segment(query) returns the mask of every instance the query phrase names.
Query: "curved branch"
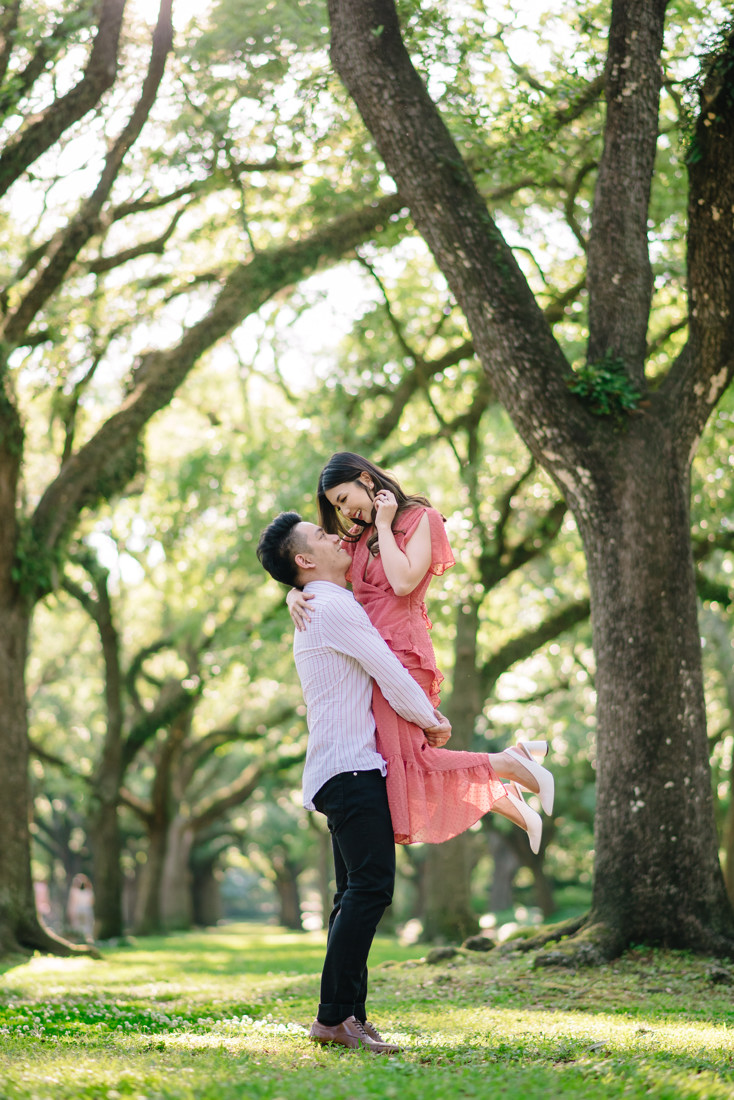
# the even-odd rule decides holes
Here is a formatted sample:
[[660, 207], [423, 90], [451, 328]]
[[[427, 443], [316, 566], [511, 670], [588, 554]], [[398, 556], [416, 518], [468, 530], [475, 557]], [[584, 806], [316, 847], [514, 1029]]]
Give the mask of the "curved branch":
[[[13, 0], [13, 2], [4, 5], [0, 16], [0, 81], [4, 81], [12, 51], [17, 26], [20, 7], [20, 0]], [[0, 105], [0, 114], [3, 109]]]
[[606, 71], [606, 98], [607, 108], [604, 149], [598, 171], [588, 251], [589, 329], [588, 359], [592, 362], [602, 359], [607, 352], [622, 358], [637, 387], [643, 390], [647, 330], [653, 285], [647, 234], [651, 185], [658, 134], [658, 118], [662, 73], [660, 62], [667, 0], [613, 0]]
[[96, 230], [100, 212], [109, 195], [125, 156], [140, 134], [155, 100], [172, 43], [171, 0], [161, 0], [158, 22], [154, 32], [150, 61], [139, 99], [128, 122], [108, 152], [100, 178], [94, 192], [81, 206], [80, 210], [53, 242], [45, 257], [46, 262], [36, 280], [13, 313], [8, 316], [4, 329], [5, 340], [13, 342], [21, 340], [35, 316], [62, 282], [69, 268]]
[[402, 198], [392, 194], [370, 206], [350, 212], [302, 240], [260, 252], [248, 262], [237, 266], [226, 280], [212, 308], [205, 317], [185, 331], [180, 343], [168, 349], [150, 352], [138, 362], [128, 397], [87, 443], [63, 466], [38, 503], [33, 521], [37, 545], [52, 548], [67, 534], [82, 509], [110, 496], [124, 486], [136, 467], [124, 458], [135, 450], [139, 433], [155, 412], [166, 406], [201, 355], [278, 292], [325, 262], [334, 262], [381, 229], [384, 220], [404, 206]]
[[586, 599], [571, 604], [544, 620], [537, 628], [511, 640], [492, 655], [483, 665], [481, 669], [482, 690], [485, 699], [490, 696], [496, 682], [502, 674], [519, 661], [531, 656], [537, 649], [588, 618], [590, 613], [590, 601]]
[[244, 802], [255, 790], [264, 776], [286, 770], [301, 762], [305, 756], [305, 750], [291, 755], [261, 762], [254, 763], [247, 768], [237, 780], [202, 800], [195, 808], [192, 814], [194, 828], [197, 832], [205, 828], [222, 815], [227, 810]]
[[87, 270], [97, 275], [105, 273], [143, 255], [155, 254], [162, 255], [168, 242], [173, 234], [180, 219], [186, 211], [185, 205], [175, 213], [164, 232], [156, 238], [148, 240], [109, 256], [102, 256], [85, 264]]
[[400, 192], [409, 204], [415, 223], [433, 253], [469, 323], [478, 354], [498, 396], [538, 460], [553, 471], [575, 462], [588, 432], [586, 413], [570, 397], [565, 381], [570, 367], [506, 242], [489, 213], [458, 150], [404, 49], [393, 0], [329, 0], [332, 62], [353, 97]]
[[126, 0], [102, 0], [97, 32], [83, 77], [69, 92], [54, 101], [7, 142], [0, 158], [0, 196], [4, 195], [10, 187], [28, 167], [52, 146], [64, 132], [78, 121], [97, 104], [104, 93], [114, 82], [117, 72], [119, 39]]
[[661, 388], [679, 417], [681, 440], [687, 452], [693, 448], [711, 412], [734, 376], [734, 161], [734, 31], [730, 26], [718, 51], [708, 58], [703, 71], [699, 97], [699, 112], [688, 155], [689, 195], [688, 215], [689, 337], [685, 352], [681, 354]]

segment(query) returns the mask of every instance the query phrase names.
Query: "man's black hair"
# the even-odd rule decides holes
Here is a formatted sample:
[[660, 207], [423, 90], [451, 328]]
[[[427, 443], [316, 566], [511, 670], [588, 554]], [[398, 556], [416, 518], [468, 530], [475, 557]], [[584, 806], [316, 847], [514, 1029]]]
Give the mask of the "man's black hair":
[[268, 573], [276, 580], [290, 587], [303, 587], [298, 582], [298, 567], [295, 562], [295, 554], [305, 551], [306, 545], [305, 539], [296, 533], [296, 526], [302, 522], [302, 518], [297, 512], [283, 512], [275, 518], [261, 534], [257, 549], [258, 559]]

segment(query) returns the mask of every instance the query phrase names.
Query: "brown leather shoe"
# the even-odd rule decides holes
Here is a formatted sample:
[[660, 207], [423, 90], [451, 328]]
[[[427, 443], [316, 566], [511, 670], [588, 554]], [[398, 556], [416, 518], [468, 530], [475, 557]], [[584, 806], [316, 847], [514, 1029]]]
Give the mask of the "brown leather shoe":
[[313, 1041], [323, 1044], [335, 1044], [354, 1049], [360, 1048], [368, 1050], [376, 1054], [389, 1054], [399, 1052], [400, 1048], [381, 1039], [373, 1039], [368, 1033], [363, 1025], [354, 1016], [350, 1016], [337, 1026], [328, 1026], [321, 1023], [317, 1020], [312, 1024], [310, 1031], [310, 1037]]
[[386, 1042], [375, 1026], [369, 1021], [365, 1021], [362, 1026], [369, 1037], [374, 1041], [382, 1043]]

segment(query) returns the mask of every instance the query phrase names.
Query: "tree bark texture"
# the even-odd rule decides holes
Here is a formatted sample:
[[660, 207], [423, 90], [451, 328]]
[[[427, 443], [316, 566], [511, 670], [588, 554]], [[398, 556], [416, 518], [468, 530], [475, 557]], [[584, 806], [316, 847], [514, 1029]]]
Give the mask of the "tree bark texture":
[[[606, 116], [604, 147], [598, 172], [588, 251], [587, 285], [589, 294], [589, 360], [593, 362], [609, 352], [625, 360], [630, 376], [641, 390], [645, 388], [644, 369], [653, 280], [648, 248], [647, 225], [651, 184], [656, 150], [659, 95], [662, 82], [660, 58], [667, 0], [626, 0], [613, 4], [605, 78]], [[626, 166], [623, 174], [617, 169], [621, 162]]]
[[[731, 39], [721, 50], [703, 88], [695, 161], [691, 166], [690, 254], [691, 334], [687, 348], [636, 416], [601, 417], [568, 390], [571, 370], [509, 250], [478, 195], [458, 151], [406, 54], [392, 0], [330, 0], [333, 64], [355, 100], [387, 166], [467, 318], [476, 349], [493, 387], [532, 453], [556, 481], [576, 519], [587, 557], [598, 686], [598, 798], [593, 912], [589, 918], [609, 954], [635, 941], [734, 954], [734, 917], [719, 868], [710, 783], [688, 501], [690, 464], [702, 427], [734, 372], [734, 302], [732, 277], [734, 185], [734, 88]], [[665, 11], [664, 1], [614, 0], [606, 80], [607, 124], [604, 155], [597, 188], [589, 262], [594, 301], [588, 360], [610, 355], [619, 362], [631, 386], [640, 384], [650, 280], [644, 210], [657, 134], [658, 59]], [[614, 220], [620, 194], [631, 207]]]
[[201, 927], [209, 927], [214, 926], [223, 918], [223, 911], [220, 880], [216, 872], [216, 859], [195, 864], [192, 871], [192, 890], [193, 920], [195, 925]]
[[[422, 938], [427, 941], [460, 941], [479, 931], [478, 919], [473, 910], [471, 890], [471, 872], [476, 862], [474, 836], [465, 833], [443, 844], [426, 846], [426, 888]], [[468, 597], [457, 613], [453, 689], [443, 709], [452, 726], [452, 736], [448, 747], [458, 750], [471, 748], [476, 719], [482, 708], [479, 673], [477, 665], [478, 601]]]
[[610, 480], [611, 494], [585, 537], [591, 592], [599, 594], [592, 604], [592, 624], [597, 665], [598, 712], [595, 913], [606, 925], [620, 925], [632, 940], [646, 940], [653, 926], [661, 942], [688, 947], [707, 939], [705, 929], [724, 944], [731, 918], [721, 896], [708, 756], [693, 564], [690, 550], [687, 464], [678, 462], [668, 431], [639, 422], [630, 430], [628, 444]]
[[191, 824], [186, 815], [177, 814], [169, 826], [166, 839], [164, 864], [159, 886], [160, 896], [160, 918], [162, 926], [168, 931], [190, 929], [193, 920], [192, 876], [190, 868], [190, 858], [194, 835]]
[[108, 573], [92, 556], [80, 555], [76, 559], [87, 571], [94, 585], [95, 596], [66, 577], [63, 584], [67, 591], [78, 600], [96, 624], [103, 656], [106, 729], [100, 758], [93, 777], [89, 835], [93, 858], [93, 883], [95, 895], [96, 936], [100, 941], [120, 937], [124, 934], [123, 905], [123, 883], [121, 863], [122, 844], [118, 818], [118, 808], [124, 772], [122, 757], [123, 735], [123, 707], [119, 636], [114, 623], [108, 587]]
[[[0, 607], [4, 628], [0, 632], [0, 691], [13, 705], [3, 714], [3, 766], [0, 770], [0, 830], [4, 838], [0, 848], [0, 948], [4, 954], [25, 944], [28, 930], [32, 928], [36, 919], [30, 871], [29, 793], [27, 781], [28, 761], [28, 745], [25, 724], [25, 695], [24, 672], [30, 623], [27, 609], [4, 599]], [[16, 777], [23, 777], [19, 784]]]
[[125, 5], [125, 0], [102, 0], [97, 29], [87, 66], [80, 81], [64, 95], [55, 100], [35, 117], [32, 123], [7, 142], [0, 158], [0, 197], [4, 194], [20, 175], [45, 152], [75, 123], [91, 110], [114, 82], [117, 71], [119, 42]]

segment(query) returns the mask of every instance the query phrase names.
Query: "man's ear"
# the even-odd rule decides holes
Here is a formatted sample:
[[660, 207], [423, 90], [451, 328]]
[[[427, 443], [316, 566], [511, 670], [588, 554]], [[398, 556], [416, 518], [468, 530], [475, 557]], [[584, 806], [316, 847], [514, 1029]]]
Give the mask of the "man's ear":
[[294, 562], [300, 570], [306, 570], [313, 569], [315, 566], [314, 562], [304, 554], [298, 553], [294, 556]]

